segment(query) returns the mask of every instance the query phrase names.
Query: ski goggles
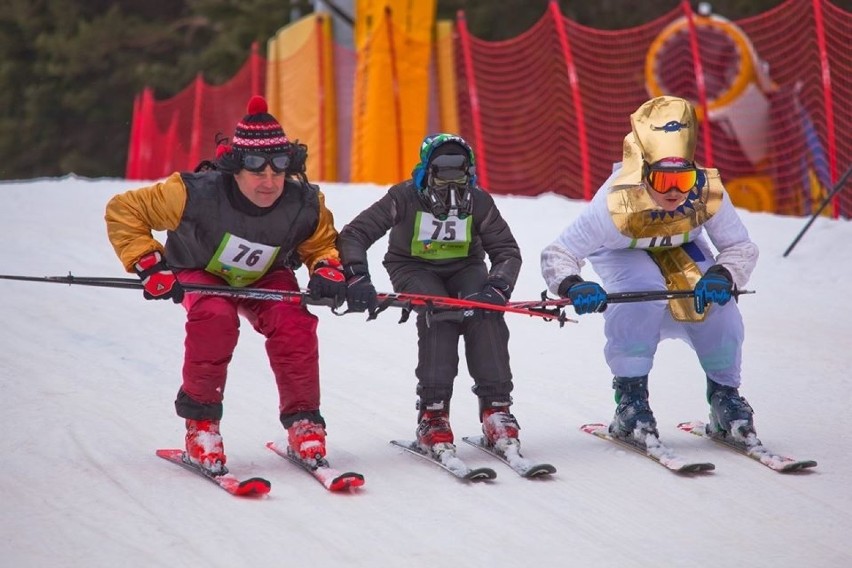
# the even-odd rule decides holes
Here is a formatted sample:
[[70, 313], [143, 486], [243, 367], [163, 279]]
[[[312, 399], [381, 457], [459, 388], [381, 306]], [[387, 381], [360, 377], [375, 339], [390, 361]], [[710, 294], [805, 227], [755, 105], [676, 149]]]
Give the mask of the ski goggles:
[[697, 180], [697, 170], [693, 168], [681, 170], [650, 170], [647, 175], [648, 185], [654, 190], [660, 193], [666, 193], [673, 189], [677, 189], [680, 193], [687, 193], [695, 187]]
[[243, 169], [251, 172], [258, 173], [263, 171], [267, 165], [271, 166], [272, 170], [277, 173], [284, 173], [290, 164], [291, 158], [289, 154], [276, 154], [254, 153], [248, 153], [243, 155], [242, 162]]
[[436, 158], [431, 162], [429, 183], [433, 186], [446, 186], [451, 184], [461, 186], [467, 185], [470, 178], [466, 157], [459, 155], [443, 155]]

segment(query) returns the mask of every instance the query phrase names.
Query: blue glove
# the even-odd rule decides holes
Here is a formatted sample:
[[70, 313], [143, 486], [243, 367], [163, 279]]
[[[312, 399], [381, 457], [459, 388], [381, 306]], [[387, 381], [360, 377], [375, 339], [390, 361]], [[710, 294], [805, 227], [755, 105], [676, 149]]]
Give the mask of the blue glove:
[[605, 311], [607, 304], [607, 295], [605, 290], [596, 282], [587, 282], [575, 274], [564, 279], [560, 284], [558, 290], [560, 297], [566, 297], [570, 298], [575, 311], [579, 315]]
[[730, 272], [724, 267], [720, 265], [711, 266], [698, 282], [694, 289], [694, 304], [695, 310], [699, 315], [705, 312], [707, 304], [712, 303], [723, 305], [730, 301], [733, 292], [734, 286]]

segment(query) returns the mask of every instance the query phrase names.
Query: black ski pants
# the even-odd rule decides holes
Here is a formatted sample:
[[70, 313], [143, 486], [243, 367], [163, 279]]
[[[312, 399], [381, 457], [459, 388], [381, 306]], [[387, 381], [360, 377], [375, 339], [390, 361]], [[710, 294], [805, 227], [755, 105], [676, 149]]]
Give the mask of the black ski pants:
[[[464, 337], [466, 363], [474, 384], [471, 390], [479, 397], [480, 410], [494, 402], [511, 402], [510, 394], [513, 388], [508, 349], [509, 331], [502, 312], [478, 312], [463, 318], [461, 311], [445, 312], [435, 310], [428, 322], [425, 312], [421, 311], [417, 315], [418, 345], [418, 363], [415, 371], [420, 407], [442, 401], [448, 405], [452, 396], [454, 380], [458, 373], [460, 336]], [[479, 261], [450, 269], [438, 266], [408, 265], [396, 268], [390, 273], [394, 290], [399, 293], [412, 293], [462, 298], [483, 290], [488, 275], [485, 263]]]

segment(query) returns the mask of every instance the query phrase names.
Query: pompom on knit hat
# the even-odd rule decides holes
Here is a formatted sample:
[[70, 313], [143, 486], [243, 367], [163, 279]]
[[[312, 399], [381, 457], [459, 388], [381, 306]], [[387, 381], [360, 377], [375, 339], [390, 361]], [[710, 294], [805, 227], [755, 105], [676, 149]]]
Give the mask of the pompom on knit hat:
[[256, 95], [249, 100], [247, 107], [247, 113], [237, 125], [229, 147], [224, 150], [238, 153], [246, 153], [257, 152], [269, 154], [280, 154], [288, 152], [291, 144], [279, 122], [268, 112], [267, 102], [263, 97]]

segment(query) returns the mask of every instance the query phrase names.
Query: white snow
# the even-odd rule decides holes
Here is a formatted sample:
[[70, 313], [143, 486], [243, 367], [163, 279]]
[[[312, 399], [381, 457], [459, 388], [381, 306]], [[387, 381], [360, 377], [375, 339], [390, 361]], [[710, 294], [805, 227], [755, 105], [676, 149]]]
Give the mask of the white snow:
[[[185, 428], [172, 407], [182, 367], [184, 311], [170, 302], [147, 302], [135, 291], [0, 280], [0, 451], [5, 458], [0, 487], [0, 566], [7, 567], [355, 567], [483, 567], [570, 566], [587, 567], [852, 566], [852, 472], [850, 352], [852, 333], [852, 223], [819, 218], [788, 258], [781, 257], [806, 220], [742, 212], [746, 224], [762, 253], [749, 287], [758, 293], [741, 298], [747, 333], [742, 392], [755, 408], [758, 435], [774, 451], [820, 462], [814, 473], [783, 475], [676, 429], [677, 422], [706, 418], [705, 380], [692, 352], [682, 342], [663, 342], [650, 381], [651, 402], [664, 441], [682, 456], [716, 463], [715, 472], [694, 478], [679, 477], [647, 459], [578, 431], [583, 422], [608, 422], [614, 408], [610, 375], [603, 359], [602, 317], [594, 313], [560, 329], [556, 323], [509, 314], [515, 405], [525, 456], [557, 466], [553, 480], [525, 480], [501, 463], [458, 441], [459, 455], [473, 465], [495, 468], [499, 477], [491, 484], [466, 485], [387, 442], [414, 437], [416, 332], [413, 321], [398, 325], [399, 310], [391, 309], [369, 323], [361, 315], [338, 316], [319, 308], [324, 417], [328, 424], [328, 456], [334, 468], [364, 473], [367, 485], [351, 494], [329, 494], [312, 478], [264, 447], [265, 441], [287, 439], [278, 421], [276, 391], [261, 339], [246, 323], [230, 370], [222, 432], [230, 470], [239, 477], [264, 476], [272, 482], [272, 494], [261, 500], [240, 500], [154, 455], [156, 448], [181, 447]], [[0, 273], [31, 275], [125, 276], [106, 237], [102, 211], [110, 196], [139, 182], [69, 178], [0, 183]], [[536, 299], [544, 288], [537, 255], [579, 211], [583, 204], [551, 195], [538, 198], [495, 198], [524, 251], [525, 262], [514, 299]], [[383, 194], [384, 187], [322, 184], [338, 228]], [[480, 434], [470, 377], [462, 364], [452, 408], [455, 436]], [[391, 291], [380, 262], [386, 243], [381, 240], [371, 251], [372, 276], [380, 291]]]

